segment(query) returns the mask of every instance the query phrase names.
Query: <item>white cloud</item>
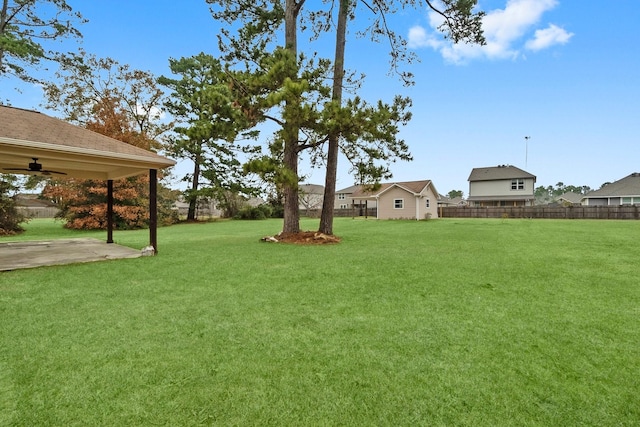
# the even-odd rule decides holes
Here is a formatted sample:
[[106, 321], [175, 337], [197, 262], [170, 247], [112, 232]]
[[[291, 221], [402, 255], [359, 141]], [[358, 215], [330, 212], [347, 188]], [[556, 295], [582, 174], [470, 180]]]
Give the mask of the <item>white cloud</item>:
[[541, 50], [557, 44], [566, 44], [574, 34], [565, 30], [551, 23], [548, 28], [540, 30], [536, 30], [534, 37], [525, 44], [525, 48], [535, 51]]
[[148, 115], [150, 119], [155, 120], [160, 120], [165, 118], [166, 114], [163, 110], [156, 106], [146, 107], [139, 104], [136, 107], [136, 113], [141, 116], [146, 116]]
[[[485, 46], [461, 44], [454, 44], [443, 39], [437, 31], [437, 27], [443, 23], [442, 17], [434, 12], [428, 13], [430, 32], [421, 27], [414, 26], [409, 31], [409, 46], [413, 48], [429, 47], [440, 52], [445, 60], [455, 63], [464, 63], [470, 60], [482, 58], [493, 59], [515, 59], [521, 56], [523, 47], [522, 40], [541, 20], [544, 14], [558, 5], [558, 0], [508, 0], [504, 9], [499, 9], [488, 11], [483, 19], [483, 29], [486, 42]], [[568, 42], [572, 34], [550, 23], [547, 29], [536, 31], [534, 37], [525, 44], [524, 48], [535, 51], [541, 50], [556, 44], [562, 44]]]
[[437, 39], [434, 35], [429, 33], [423, 27], [419, 26], [414, 26], [409, 29], [408, 40], [408, 46], [411, 48], [430, 47], [436, 49], [442, 47], [443, 43], [441, 40]]

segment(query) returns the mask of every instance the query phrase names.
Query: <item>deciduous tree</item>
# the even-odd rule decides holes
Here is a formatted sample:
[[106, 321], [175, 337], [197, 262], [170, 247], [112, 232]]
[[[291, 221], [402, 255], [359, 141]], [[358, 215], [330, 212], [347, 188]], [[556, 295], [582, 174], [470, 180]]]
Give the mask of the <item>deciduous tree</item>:
[[[62, 111], [66, 119], [88, 129], [145, 149], [154, 150], [160, 147], [157, 139], [170, 125], [161, 122], [159, 114], [163, 93], [157, 86], [155, 77], [147, 72], [134, 70], [111, 59], [100, 59], [81, 51], [73, 54], [61, 56], [61, 68], [57, 73], [57, 81], [48, 83], [44, 87], [48, 107]], [[66, 226], [73, 228], [106, 228], [106, 185], [101, 181], [68, 179], [50, 182], [43, 191], [43, 195], [58, 202], [61, 208], [61, 214], [67, 221]], [[139, 228], [147, 225], [148, 211], [148, 176], [137, 176], [114, 181], [114, 203], [115, 225], [120, 228]], [[162, 199], [163, 191], [158, 191], [159, 206], [158, 217], [161, 224], [177, 219]]]

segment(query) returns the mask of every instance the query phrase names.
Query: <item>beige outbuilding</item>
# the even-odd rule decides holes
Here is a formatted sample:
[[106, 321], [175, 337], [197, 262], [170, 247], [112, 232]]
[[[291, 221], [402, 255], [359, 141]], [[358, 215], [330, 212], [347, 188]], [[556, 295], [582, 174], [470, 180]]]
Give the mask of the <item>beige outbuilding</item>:
[[437, 203], [438, 197], [438, 193], [431, 180], [416, 181], [385, 183], [374, 189], [369, 189], [363, 186], [358, 187], [351, 195], [352, 200], [358, 203], [362, 201], [369, 202], [373, 201], [377, 207], [377, 219], [412, 219], [419, 220], [433, 218], [438, 218]]

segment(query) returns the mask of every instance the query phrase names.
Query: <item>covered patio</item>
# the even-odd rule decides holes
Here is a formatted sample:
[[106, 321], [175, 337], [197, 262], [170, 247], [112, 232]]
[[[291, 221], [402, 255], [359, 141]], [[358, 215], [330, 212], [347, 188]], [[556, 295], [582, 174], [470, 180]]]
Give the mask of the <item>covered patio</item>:
[[143, 256], [142, 251], [115, 244], [108, 244], [103, 241], [91, 238], [75, 238], [67, 239], [9, 242], [0, 242], [0, 271], [9, 271], [28, 268], [47, 266], [131, 258], [137, 258]]
[[119, 179], [149, 173], [149, 245], [154, 248], [154, 253], [158, 253], [157, 234], [157, 170], [175, 165], [175, 161], [151, 152], [68, 123], [35, 111], [5, 106], [0, 106], [0, 173], [29, 174], [70, 177], [86, 179], [103, 180], [107, 189], [107, 234], [106, 243], [113, 244], [113, 181]]

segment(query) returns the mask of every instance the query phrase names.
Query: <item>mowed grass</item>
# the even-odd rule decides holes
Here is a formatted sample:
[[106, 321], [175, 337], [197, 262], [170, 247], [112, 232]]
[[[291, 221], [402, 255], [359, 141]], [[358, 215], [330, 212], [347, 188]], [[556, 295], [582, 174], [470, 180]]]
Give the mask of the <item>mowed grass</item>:
[[[366, 221], [339, 218], [334, 231], [343, 239], [339, 245], [305, 246], [261, 243], [258, 238], [279, 231], [281, 221], [235, 221], [180, 225], [159, 229], [159, 256], [0, 273], [0, 425], [35, 426], [237, 425], [542, 426], [632, 426], [640, 424], [640, 223], [635, 221], [499, 220]], [[32, 221], [24, 238], [89, 236], [104, 238], [104, 233], [71, 233], [48, 221]], [[147, 245], [148, 233], [144, 231], [114, 233], [116, 242], [138, 248]], [[317, 229], [316, 220], [303, 220], [303, 229]]]

